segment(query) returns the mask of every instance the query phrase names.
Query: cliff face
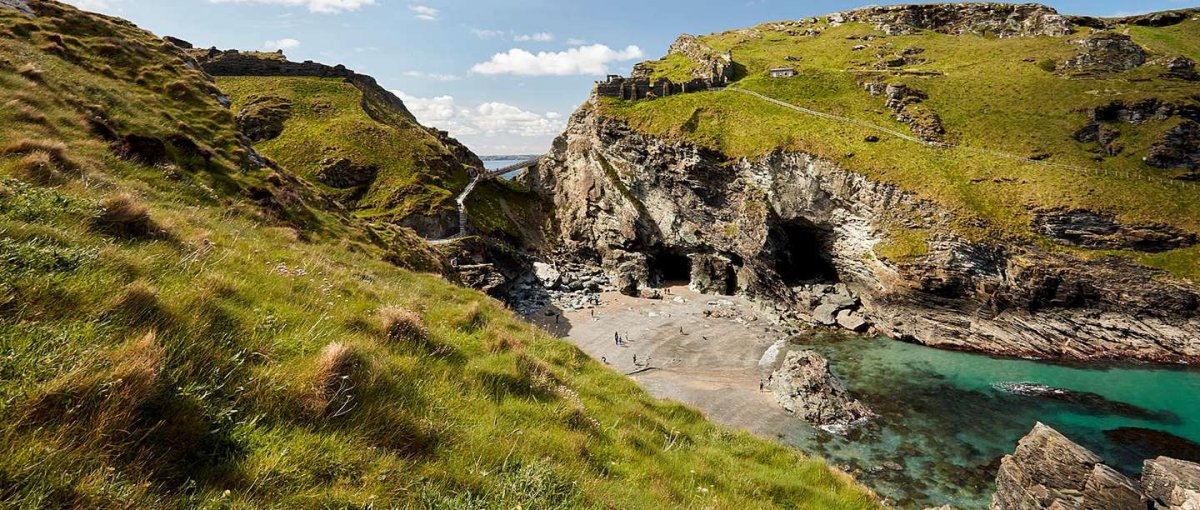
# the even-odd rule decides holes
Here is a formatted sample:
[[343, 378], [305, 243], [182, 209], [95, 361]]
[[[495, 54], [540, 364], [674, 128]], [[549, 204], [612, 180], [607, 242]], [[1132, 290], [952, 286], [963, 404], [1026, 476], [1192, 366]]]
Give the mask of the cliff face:
[[[1033, 246], [971, 241], [951, 233], [952, 214], [903, 191], [806, 154], [777, 152], [763, 157], [734, 160], [685, 144], [642, 134], [586, 105], [576, 114], [544, 163], [526, 174], [527, 183], [547, 194], [555, 203], [566, 256], [600, 264], [622, 291], [630, 293], [668, 279], [719, 280], [732, 273], [731, 290], [750, 296], [787, 319], [809, 321], [816, 314], [814, 294], [822, 285], [845, 284], [861, 299], [863, 312], [879, 332], [939, 347], [1043, 358], [1086, 359], [1136, 359], [1169, 362], [1200, 363], [1200, 294], [1194, 286], [1169, 280], [1162, 273], [1116, 259], [1081, 260]], [[891, 261], [881, 254], [887, 245], [905, 240], [922, 245], [917, 256]]]

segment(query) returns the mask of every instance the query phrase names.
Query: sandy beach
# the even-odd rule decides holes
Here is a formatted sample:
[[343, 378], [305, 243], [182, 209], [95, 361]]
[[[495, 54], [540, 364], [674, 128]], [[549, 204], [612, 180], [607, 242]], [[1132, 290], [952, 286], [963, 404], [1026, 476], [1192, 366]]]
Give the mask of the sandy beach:
[[[616, 293], [604, 293], [599, 308], [566, 313], [556, 326], [552, 317], [544, 326], [570, 340], [595, 359], [604, 361], [615, 370], [628, 375], [656, 397], [680, 401], [701, 410], [708, 418], [725, 425], [768, 437], [777, 437], [795, 419], [780, 409], [769, 392], [759, 390], [759, 382], [769, 375], [771, 369], [759, 365], [764, 353], [785, 334], [778, 330], [747, 301], [739, 297], [703, 295], [691, 291], [685, 285], [663, 289], [664, 300], [634, 298]], [[614, 340], [614, 333], [619, 333], [624, 341], [620, 346]]]

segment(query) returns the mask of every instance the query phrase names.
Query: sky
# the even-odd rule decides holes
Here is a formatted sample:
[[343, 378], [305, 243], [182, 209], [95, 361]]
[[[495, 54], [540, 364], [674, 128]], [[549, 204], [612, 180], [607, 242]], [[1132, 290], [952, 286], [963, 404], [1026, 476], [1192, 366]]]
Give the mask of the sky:
[[[767, 21], [809, 17], [863, 6], [866, 0], [262, 0], [66, 0], [81, 8], [123, 17], [157, 34], [179, 37], [201, 47], [271, 50], [282, 49], [291, 60], [340, 64], [373, 77], [401, 98], [422, 123], [447, 130], [480, 155], [534, 154], [546, 151], [552, 139], [564, 129], [568, 115], [589, 96], [592, 83], [607, 74], [627, 74], [635, 63], [661, 57], [680, 33], [704, 34], [755, 25]], [[1115, 16], [1181, 8], [1200, 4], [1200, 0], [1066, 0], [1045, 2], [1066, 14]]]

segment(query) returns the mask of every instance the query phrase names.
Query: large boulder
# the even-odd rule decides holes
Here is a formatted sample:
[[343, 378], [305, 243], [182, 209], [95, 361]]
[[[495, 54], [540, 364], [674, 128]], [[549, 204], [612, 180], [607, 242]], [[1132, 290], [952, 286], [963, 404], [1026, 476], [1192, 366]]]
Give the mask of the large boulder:
[[1082, 48], [1077, 55], [1066, 60], [1062, 67], [1067, 70], [1078, 72], [1090, 72], [1111, 73], [1131, 70], [1140, 66], [1146, 62], [1147, 57], [1145, 51], [1127, 35], [1117, 33], [1105, 32], [1093, 34], [1075, 42]]
[[828, 430], [841, 431], [870, 419], [876, 415], [865, 405], [852, 397], [830, 370], [828, 361], [815, 351], [806, 350], [789, 353], [781, 367], [772, 375], [770, 389], [782, 408], [815, 425], [822, 426]]
[[1164, 457], [1145, 461], [1142, 477], [1142, 485], [1147, 495], [1155, 500], [1157, 509], [1172, 510], [1200, 510], [1200, 464]]
[[693, 291], [704, 294], [731, 295], [736, 285], [734, 268], [732, 262], [728, 259], [719, 255], [711, 254], [696, 254], [691, 256], [690, 287]]
[[1037, 423], [1029, 434], [1020, 440], [1014, 453], [1003, 458], [996, 478], [996, 489], [990, 510], [1109, 509], [1145, 509], [1149, 501], [1134, 481], [1102, 463], [1101, 458], [1042, 423]]

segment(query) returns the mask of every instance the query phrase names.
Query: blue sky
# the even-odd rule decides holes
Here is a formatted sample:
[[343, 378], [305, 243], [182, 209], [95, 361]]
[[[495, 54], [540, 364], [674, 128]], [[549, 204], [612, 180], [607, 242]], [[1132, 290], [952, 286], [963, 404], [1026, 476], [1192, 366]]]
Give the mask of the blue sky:
[[[679, 33], [706, 33], [750, 26], [766, 21], [818, 15], [862, 6], [862, 1], [814, 0], [605, 0], [67, 0], [79, 7], [124, 17], [158, 34], [180, 37], [202, 47], [250, 49], [284, 49], [289, 58], [344, 65], [377, 78], [382, 85], [399, 93], [422, 122], [449, 130], [480, 155], [543, 152], [576, 107], [586, 98], [592, 82], [607, 72], [626, 74], [635, 62], [660, 57]], [[1047, 2], [1063, 13], [1111, 16], [1187, 7], [1185, 0], [1066, 0]]]

